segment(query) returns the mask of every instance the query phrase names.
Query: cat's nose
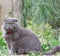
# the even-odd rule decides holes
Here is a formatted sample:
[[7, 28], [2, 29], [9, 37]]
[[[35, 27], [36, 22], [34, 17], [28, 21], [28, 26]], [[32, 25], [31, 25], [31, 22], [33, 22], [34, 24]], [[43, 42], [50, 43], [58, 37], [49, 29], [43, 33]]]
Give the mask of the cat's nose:
[[6, 29], [9, 29], [10, 27], [11, 26], [6, 26]]

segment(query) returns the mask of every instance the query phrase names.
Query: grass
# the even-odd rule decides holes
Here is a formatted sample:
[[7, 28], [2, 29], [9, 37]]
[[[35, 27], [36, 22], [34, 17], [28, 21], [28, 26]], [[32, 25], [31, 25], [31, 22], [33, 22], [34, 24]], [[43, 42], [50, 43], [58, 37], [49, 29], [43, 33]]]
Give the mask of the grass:
[[[8, 54], [8, 50], [6, 49], [0, 49], [0, 56], [12, 56]], [[48, 56], [46, 55], [42, 55], [38, 54], [40, 55], [33, 53], [26, 55], [18, 55], [21, 56]], [[60, 56], [60, 53], [56, 52], [58, 53], [54, 54], [54, 56]], [[16, 56], [17, 56], [17, 55], [16, 54]], [[52, 56], [52, 55], [51, 54], [51, 56]]]
[[0, 49], [0, 56], [9, 56], [8, 51], [7, 49]]

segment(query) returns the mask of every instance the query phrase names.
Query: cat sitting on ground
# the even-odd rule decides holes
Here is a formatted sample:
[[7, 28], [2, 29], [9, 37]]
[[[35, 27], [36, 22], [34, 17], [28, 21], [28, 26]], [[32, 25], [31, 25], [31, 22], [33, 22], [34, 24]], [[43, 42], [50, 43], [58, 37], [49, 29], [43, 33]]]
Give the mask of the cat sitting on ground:
[[[31, 52], [31, 51], [35, 52], [40, 53], [42, 50], [40, 42], [37, 37], [32, 31], [27, 29], [28, 28], [24, 28], [20, 26], [17, 19], [15, 18], [8, 18], [10, 19], [5, 19], [3, 23], [2, 28], [4, 29], [3, 34], [4, 39], [5, 39], [8, 46], [9, 52], [11, 54], [12, 54], [16, 53], [18, 55], [23, 54], [27, 54]], [[57, 53], [55, 52], [60, 52], [60, 46], [57, 46], [53, 47], [50, 51], [43, 53], [43, 55], [51, 55]]]
[[10, 17], [9, 19], [5, 19], [3, 25], [2, 25], [4, 30], [3, 34], [4, 32], [4, 38], [6, 41], [9, 49], [9, 53], [12, 54], [16, 53], [16, 54], [20, 55], [21, 54], [26, 54], [32, 52], [30, 51], [36, 52], [40, 52], [41, 51], [41, 47], [40, 42], [36, 36], [32, 31], [27, 29], [28, 28], [24, 28], [20, 26], [17, 19], [16, 18], [12, 18], [12, 20]]

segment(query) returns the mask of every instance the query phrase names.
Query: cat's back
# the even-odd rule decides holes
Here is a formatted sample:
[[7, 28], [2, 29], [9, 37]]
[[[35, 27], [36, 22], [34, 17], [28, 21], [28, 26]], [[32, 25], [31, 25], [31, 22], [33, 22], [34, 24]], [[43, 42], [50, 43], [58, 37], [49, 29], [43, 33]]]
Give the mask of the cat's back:
[[[35, 51], [33, 50], [37, 51], [41, 51], [41, 47], [40, 42], [35, 34], [30, 30], [26, 28], [23, 28], [21, 34], [22, 32], [22, 37], [23, 35], [21, 42], [23, 47], [25, 48], [26, 52], [32, 51], [32, 50]], [[29, 50], [30, 51], [28, 51], [28, 50]]]
[[29, 29], [25, 28], [22, 28], [21, 31], [22, 31], [21, 34], [25, 36], [34, 37], [36, 37], [37, 39], [37, 37], [33, 31]]

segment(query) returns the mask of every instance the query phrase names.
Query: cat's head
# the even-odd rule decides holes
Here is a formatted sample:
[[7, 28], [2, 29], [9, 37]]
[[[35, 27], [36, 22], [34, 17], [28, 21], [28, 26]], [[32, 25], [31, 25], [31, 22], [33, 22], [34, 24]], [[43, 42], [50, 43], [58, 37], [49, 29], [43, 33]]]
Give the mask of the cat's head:
[[3, 27], [6, 32], [10, 34], [11, 34], [16, 31], [18, 30], [18, 23], [17, 25], [18, 21], [16, 18], [8, 18], [10, 19], [5, 19], [4, 22]]

